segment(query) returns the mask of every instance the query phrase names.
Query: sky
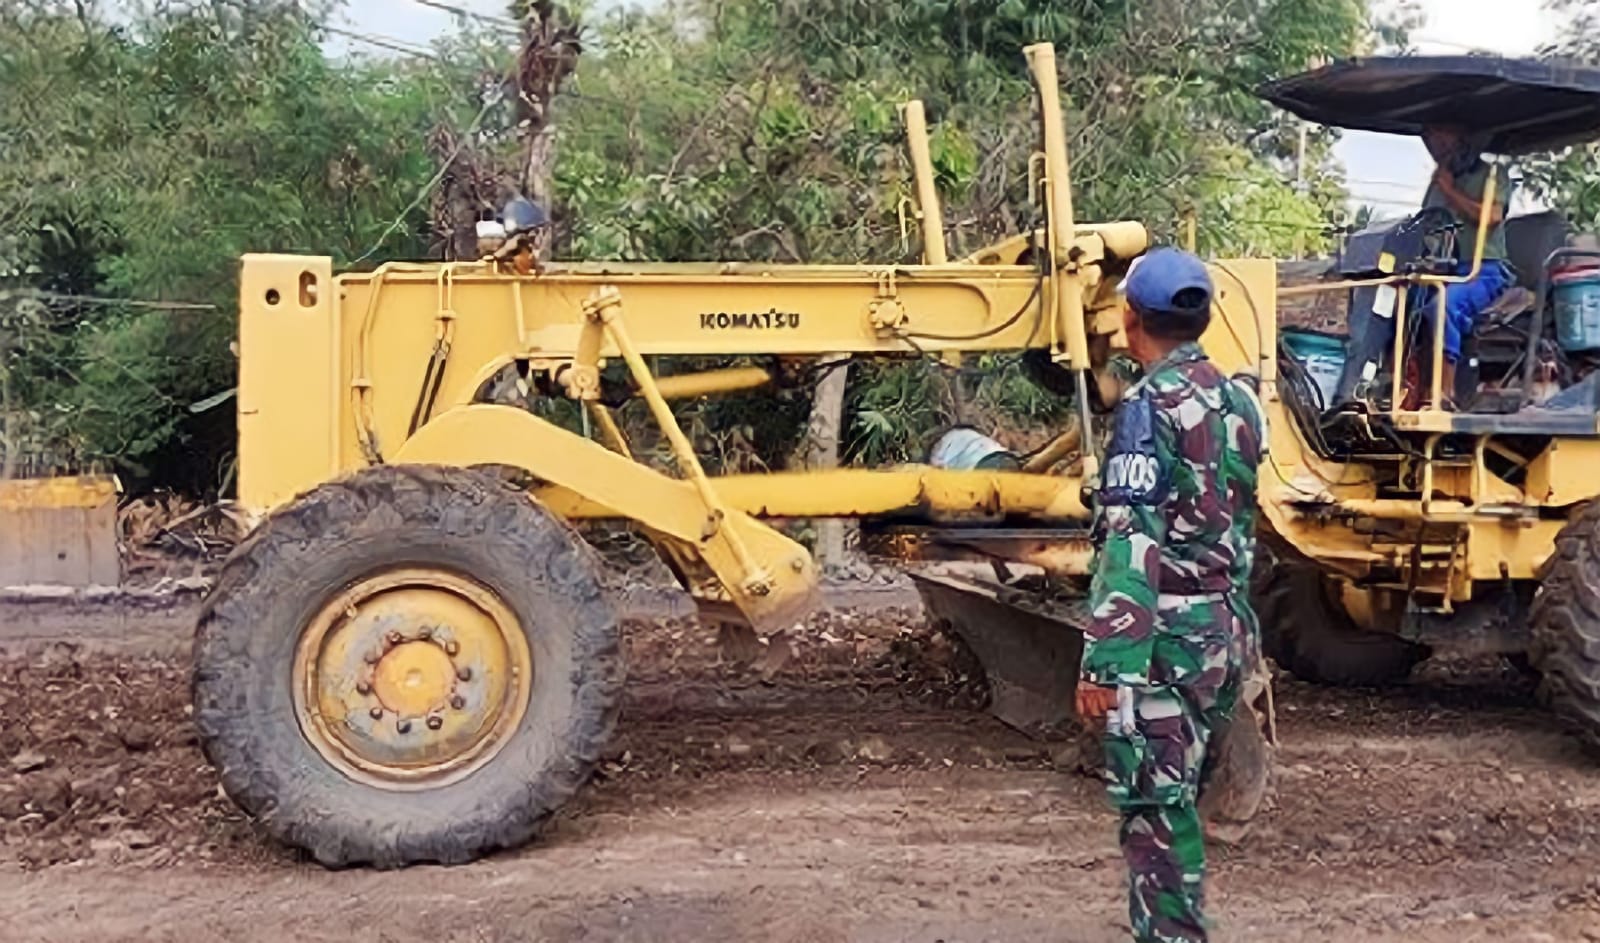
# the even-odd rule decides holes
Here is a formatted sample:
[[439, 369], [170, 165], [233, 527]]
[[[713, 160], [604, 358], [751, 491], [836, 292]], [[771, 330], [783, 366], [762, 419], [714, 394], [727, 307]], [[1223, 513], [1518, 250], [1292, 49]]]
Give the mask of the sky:
[[[1542, 8], [1541, 0], [1419, 0], [1427, 23], [1412, 36], [1418, 51], [1441, 54], [1458, 54], [1476, 50], [1508, 55], [1525, 55], [1555, 38], [1559, 18]], [[1370, 203], [1386, 215], [1419, 205], [1433, 166], [1420, 142], [1413, 138], [1348, 131], [1334, 152], [1346, 166], [1353, 205]], [[454, 15], [411, 0], [348, 0], [343, 16], [347, 28], [424, 45], [453, 27]], [[453, 5], [488, 14], [504, 14], [504, 0], [446, 0]]]

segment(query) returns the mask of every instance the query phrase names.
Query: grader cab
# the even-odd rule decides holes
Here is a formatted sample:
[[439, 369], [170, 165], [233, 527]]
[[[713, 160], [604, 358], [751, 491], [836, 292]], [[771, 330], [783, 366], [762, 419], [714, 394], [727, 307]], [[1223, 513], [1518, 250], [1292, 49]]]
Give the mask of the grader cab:
[[[277, 836], [330, 865], [457, 862], [525, 841], [585, 782], [613, 730], [623, 678], [619, 613], [606, 572], [572, 523], [601, 518], [633, 522], [709, 618], [771, 632], [792, 627], [813, 603], [817, 572], [808, 551], [776, 525], [785, 518], [861, 519], [909, 555], [985, 562], [961, 575], [921, 573], [931, 610], [969, 638], [989, 673], [997, 712], [1017, 723], [1065, 718], [1075, 681], [1079, 606], [1069, 586], [1088, 572], [1086, 484], [1098, 473], [1092, 407], [1115, 402], [1121, 382], [1108, 366], [1122, 321], [1116, 285], [1151, 240], [1139, 222], [1077, 223], [1053, 47], [1025, 50], [1039, 95], [1041, 228], [954, 262], [946, 258], [920, 105], [905, 112], [923, 222], [924, 262], [857, 266], [534, 264], [527, 233], [513, 225], [474, 262], [399, 264], [335, 276], [326, 257], [246, 256], [240, 284], [239, 499], [261, 519], [225, 566], [196, 629], [194, 695], [200, 738], [229, 795]], [[1202, 344], [1224, 372], [1254, 376], [1268, 417], [1272, 458], [1261, 474], [1264, 517], [1276, 558], [1269, 603], [1293, 580], [1342, 605], [1337, 640], [1416, 645], [1412, 630], [1531, 597], [1537, 569], [1569, 526], [1536, 617], [1555, 701], [1570, 718], [1600, 710], [1600, 636], [1583, 598], [1597, 516], [1579, 511], [1600, 488], [1580, 471], [1600, 444], [1591, 415], [1586, 432], [1505, 432], [1460, 413], [1395, 411], [1363, 415], [1387, 453], [1330, 452], [1319, 415], [1305, 407], [1300, 366], [1280, 384], [1276, 264], [1267, 259], [1213, 262], [1215, 318]], [[673, 414], [671, 400], [757, 387], [824, 357], [943, 357], [988, 351], [1027, 351], [1048, 384], [1073, 396], [1078, 417], [1055, 443], [1023, 462], [708, 476]], [[658, 425], [676, 469], [670, 476], [636, 458], [610, 407], [606, 386], [619, 371]], [[749, 355], [773, 364], [659, 378], [650, 359], [667, 355]], [[546, 418], [551, 402], [576, 402], [595, 434], [578, 434]], [[1438, 284], [1437, 276], [1409, 269], [1384, 277], [1393, 284]], [[1309, 643], [1279, 632], [1279, 648]], [[1050, 473], [1073, 454], [1072, 474]]]
[[[1330, 358], [1282, 331], [1275, 455], [1262, 479], [1261, 499], [1272, 529], [1266, 542], [1277, 566], [1257, 566], [1266, 648], [1279, 664], [1308, 679], [1339, 683], [1374, 683], [1399, 679], [1432, 650], [1509, 654], [1541, 675], [1541, 696], [1587, 741], [1600, 747], [1600, 612], [1594, 559], [1600, 479], [1592, 465], [1600, 451], [1600, 252], [1577, 245], [1559, 211], [1512, 216], [1504, 222], [1504, 257], [1514, 277], [1463, 336], [1452, 386], [1443, 356], [1448, 290], [1481, 273], [1500, 174], [1489, 172], [1475, 226], [1435, 209], [1372, 225], [1353, 236], [1325, 283], [1279, 289], [1279, 297], [1330, 292], [1345, 303], [1347, 330]], [[1600, 71], [1559, 64], [1478, 57], [1403, 57], [1345, 61], [1265, 87], [1264, 97], [1312, 122], [1413, 136], [1430, 127], [1450, 127], [1500, 162], [1600, 138]]]

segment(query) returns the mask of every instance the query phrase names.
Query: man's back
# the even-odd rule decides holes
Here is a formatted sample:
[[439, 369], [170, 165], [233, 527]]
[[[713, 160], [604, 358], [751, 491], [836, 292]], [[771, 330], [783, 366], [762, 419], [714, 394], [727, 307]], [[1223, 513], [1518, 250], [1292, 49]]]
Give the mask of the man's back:
[[1258, 469], [1263, 449], [1261, 416], [1252, 398], [1226, 377], [1195, 347], [1184, 347], [1152, 372], [1147, 382], [1154, 409], [1172, 428], [1170, 465], [1172, 485], [1164, 507], [1168, 536], [1158, 590], [1163, 594], [1223, 593], [1244, 591], [1254, 544]]
[[1220, 373], [1195, 342], [1180, 345], [1151, 367], [1143, 380], [1128, 390], [1117, 412], [1097, 513], [1096, 535], [1102, 557], [1091, 591], [1091, 610], [1097, 617], [1084, 663], [1085, 675], [1101, 684], [1143, 683], [1149, 680], [1155, 635], [1196, 631], [1190, 620], [1174, 617], [1182, 597], [1229, 597], [1239, 612], [1248, 612], [1246, 593], [1255, 537], [1257, 471], [1264, 449], [1262, 420], [1252, 395]]

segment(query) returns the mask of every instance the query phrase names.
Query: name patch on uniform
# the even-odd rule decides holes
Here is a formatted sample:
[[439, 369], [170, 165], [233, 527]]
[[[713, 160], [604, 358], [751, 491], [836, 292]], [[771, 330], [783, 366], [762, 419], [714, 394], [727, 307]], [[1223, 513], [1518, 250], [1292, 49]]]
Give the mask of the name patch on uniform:
[[1131, 454], [1120, 454], [1109, 457], [1107, 466], [1106, 483], [1108, 488], [1124, 490], [1134, 494], [1146, 494], [1154, 491], [1158, 482], [1159, 467], [1155, 455]]
[[1154, 431], [1154, 407], [1147, 395], [1141, 394], [1119, 406], [1115, 419], [1115, 425], [1104, 472], [1100, 500], [1103, 505], [1144, 505], [1157, 503], [1165, 498], [1168, 485], [1166, 476], [1157, 455]]

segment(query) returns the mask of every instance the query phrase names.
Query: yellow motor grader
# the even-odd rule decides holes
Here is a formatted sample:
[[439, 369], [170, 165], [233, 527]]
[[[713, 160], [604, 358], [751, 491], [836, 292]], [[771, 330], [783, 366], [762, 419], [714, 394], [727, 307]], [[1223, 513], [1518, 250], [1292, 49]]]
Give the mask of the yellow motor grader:
[[[763, 634], [792, 627], [812, 605], [817, 573], [807, 549], [773, 525], [790, 518], [858, 518], [917, 556], [994, 561], [985, 576], [926, 576], [929, 606], [974, 640], [1003, 716], [1049, 721], [1068, 714], [1079, 643], [1067, 603], [1039, 599], [1014, 573], [1080, 579], [1088, 570], [1086, 487], [1098, 470], [1092, 406], [1117, 399], [1118, 282], [1151, 240], [1140, 222], [1081, 224], [1075, 219], [1054, 49], [1042, 44], [1025, 50], [1037, 87], [1042, 147], [1035, 164], [1043, 227], [960, 260], [947, 260], [920, 104], [905, 109], [925, 245], [922, 265], [535, 264], [528, 232], [513, 225], [477, 261], [387, 265], [335, 276], [329, 258], [254, 254], [243, 259], [239, 341], [239, 498], [260, 520], [226, 564], [197, 625], [193, 692], [200, 739], [228, 794], [272, 833], [330, 865], [461, 861], [527, 840], [584, 783], [612, 732], [623, 681], [619, 613], [604, 567], [573, 525], [591, 519], [625, 519], [647, 538], [709, 619], [740, 622]], [[1533, 600], [1535, 657], [1556, 707], [1600, 737], [1600, 511], [1584, 511], [1600, 487], [1597, 419], [1523, 411], [1491, 417], [1363, 402], [1333, 425], [1313, 404], [1306, 364], [1280, 355], [1277, 265], [1268, 259], [1214, 261], [1215, 319], [1202, 343], [1224, 371], [1254, 375], [1269, 419], [1271, 458], [1262, 470], [1261, 505], [1275, 563], [1264, 569], [1269, 615], [1284, 615], [1286, 592], [1312, 591], [1337, 611], [1268, 635], [1296, 672], [1359, 659], [1366, 645], [1385, 666], [1452, 630], [1488, 639], [1491, 620]], [[755, 388], [825, 356], [918, 357], [1022, 349], [1041, 353], [1052, 383], [1075, 397], [1077, 423], [1019, 470], [925, 466], [708, 476], [675, 418], [670, 401]], [[673, 475], [636, 459], [602, 392], [608, 366], [648, 408], [672, 454]], [[1454, 277], [1409, 260], [1371, 277], [1296, 289], [1344, 293], [1363, 283], [1436, 290]], [[754, 355], [775, 364], [657, 377], [650, 360], [665, 355]], [[594, 434], [570, 432], [538, 407], [554, 399], [579, 403]], [[1059, 459], [1081, 453], [1072, 474], [1050, 474]]]

